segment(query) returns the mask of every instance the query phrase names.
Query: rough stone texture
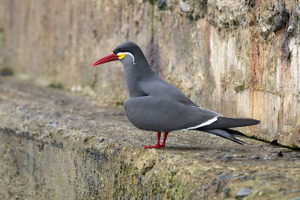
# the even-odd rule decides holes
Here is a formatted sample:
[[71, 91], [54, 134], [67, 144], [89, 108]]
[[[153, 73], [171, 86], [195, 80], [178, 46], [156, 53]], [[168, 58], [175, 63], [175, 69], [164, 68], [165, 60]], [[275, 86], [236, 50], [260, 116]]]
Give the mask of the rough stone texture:
[[[0, 84], [0, 199], [226, 199], [234, 199], [237, 193], [246, 188], [252, 191], [243, 199], [292, 199], [300, 196], [300, 152], [244, 138], [251, 145], [240, 145], [205, 133], [193, 131], [183, 131], [171, 133], [168, 139], [166, 148], [157, 150], [142, 149], [142, 144], [151, 144], [155, 142], [155, 133], [139, 131], [129, 124], [121, 108], [100, 106], [92, 99], [71, 94], [59, 89], [34, 87], [28, 83], [1, 77]], [[260, 158], [252, 159], [253, 155]]]
[[[261, 125], [247, 130], [246, 134], [265, 140], [275, 142], [292, 147], [300, 147], [300, 63], [299, 32], [300, 6], [298, 0], [247, 0], [241, 1], [235, 0], [221, 1], [191, 0], [187, 1], [167, 0], [161, 5], [155, 1], [139, 0], [124, 1], [94, 0], [87, 2], [83, 0], [74, 1], [62, 0], [25, 0], [21, 2], [14, 0], [0, 0], [0, 55], [1, 68], [10, 69], [19, 77], [29, 79], [39, 84], [61, 87], [93, 96], [103, 103], [110, 104], [121, 104], [127, 97], [121, 64], [116, 62], [107, 64], [96, 69], [92, 69], [91, 64], [101, 56], [106, 55], [118, 44], [127, 40], [137, 42], [144, 50], [151, 65], [166, 79], [181, 89], [190, 97], [204, 108], [211, 109], [229, 116], [238, 117], [252, 117], [262, 121]], [[182, 5], [189, 8], [182, 11]]]

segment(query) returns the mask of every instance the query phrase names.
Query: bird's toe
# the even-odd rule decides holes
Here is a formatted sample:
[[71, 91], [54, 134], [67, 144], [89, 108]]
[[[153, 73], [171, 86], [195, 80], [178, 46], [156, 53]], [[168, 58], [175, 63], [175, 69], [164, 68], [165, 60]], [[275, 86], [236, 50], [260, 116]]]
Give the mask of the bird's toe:
[[158, 144], [154, 145], [148, 145], [150, 146], [144, 145], [144, 149], [151, 148], [159, 148], [164, 147]]

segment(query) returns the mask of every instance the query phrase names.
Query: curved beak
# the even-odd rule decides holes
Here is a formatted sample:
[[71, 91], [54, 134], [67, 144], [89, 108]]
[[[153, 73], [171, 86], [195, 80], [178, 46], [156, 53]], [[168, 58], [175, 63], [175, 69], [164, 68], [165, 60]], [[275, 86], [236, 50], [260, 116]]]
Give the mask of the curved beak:
[[116, 60], [119, 60], [119, 56], [113, 53], [110, 54], [106, 56], [101, 58], [94, 63], [93, 66], [95, 66], [108, 62]]

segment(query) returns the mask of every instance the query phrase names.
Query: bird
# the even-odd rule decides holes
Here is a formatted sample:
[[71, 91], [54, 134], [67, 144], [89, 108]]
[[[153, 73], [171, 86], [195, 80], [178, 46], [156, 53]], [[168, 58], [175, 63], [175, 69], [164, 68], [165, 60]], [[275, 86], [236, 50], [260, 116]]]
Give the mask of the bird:
[[[132, 42], [124, 42], [116, 47], [112, 52], [96, 61], [93, 65], [94, 67], [105, 63], [118, 60], [123, 64], [126, 83], [129, 94], [129, 98], [125, 101], [123, 106], [128, 120], [136, 127], [141, 130], [157, 132], [157, 140], [155, 145], [145, 145], [144, 148], [160, 148], [165, 147], [168, 133], [181, 130], [196, 130], [206, 132], [230, 140], [239, 144], [247, 144], [243, 141], [238, 139], [233, 135], [244, 135], [239, 131], [230, 128], [255, 125], [260, 123], [259, 120], [248, 118], [231, 118], [210, 110], [205, 110], [192, 101], [182, 92], [174, 86], [164, 80], [156, 73], [151, 68], [147, 60], [139, 46]], [[160, 141], [162, 132], [164, 133], [162, 144]]]

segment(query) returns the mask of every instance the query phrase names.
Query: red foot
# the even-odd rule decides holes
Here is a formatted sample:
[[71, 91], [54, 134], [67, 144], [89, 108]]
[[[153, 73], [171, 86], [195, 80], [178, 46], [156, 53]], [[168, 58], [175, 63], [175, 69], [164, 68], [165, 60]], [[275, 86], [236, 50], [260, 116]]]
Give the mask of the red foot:
[[157, 132], [157, 143], [156, 145], [152, 145], [148, 146], [146, 145], [145, 144], [144, 149], [149, 148], [160, 148], [165, 147], [165, 145], [168, 133], [166, 132], [164, 132], [164, 136], [162, 144], [160, 146], [160, 141], [161, 133], [159, 132]]
[[152, 145], [148, 146], [146, 145], [145, 144], [144, 149], [151, 148], [161, 148], [163, 146], [159, 145]]

